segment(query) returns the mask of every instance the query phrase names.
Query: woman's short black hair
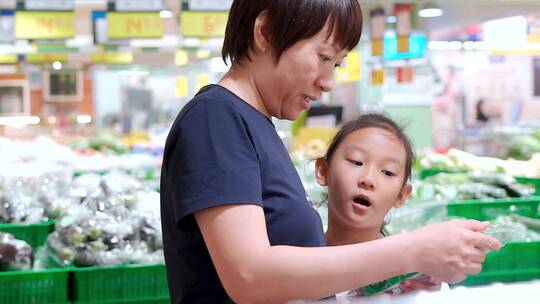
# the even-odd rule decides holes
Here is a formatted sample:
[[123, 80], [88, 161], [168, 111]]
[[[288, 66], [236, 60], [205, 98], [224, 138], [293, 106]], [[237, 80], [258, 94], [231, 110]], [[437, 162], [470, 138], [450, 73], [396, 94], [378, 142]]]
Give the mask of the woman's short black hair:
[[362, 13], [358, 0], [235, 0], [232, 5], [229, 14], [222, 51], [222, 55], [224, 62], [228, 57], [232, 64], [239, 62], [245, 59], [250, 60], [249, 51], [253, 45], [255, 20], [261, 12], [266, 11], [268, 15], [268, 30], [276, 62], [278, 62], [283, 52], [301, 40], [309, 38], [320, 32], [328, 21], [330, 26], [328, 36], [334, 35], [336, 43], [343, 49], [352, 50], [358, 43], [361, 35], [363, 22]]

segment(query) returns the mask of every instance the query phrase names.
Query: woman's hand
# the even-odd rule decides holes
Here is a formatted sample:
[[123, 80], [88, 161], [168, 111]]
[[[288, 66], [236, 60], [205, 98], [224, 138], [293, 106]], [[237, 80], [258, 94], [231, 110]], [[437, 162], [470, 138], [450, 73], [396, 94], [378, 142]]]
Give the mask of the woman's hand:
[[433, 224], [421, 228], [410, 233], [408, 237], [412, 238], [412, 242], [406, 248], [413, 251], [411, 263], [421, 272], [439, 279], [445, 282], [454, 283], [460, 282], [466, 278], [468, 274], [478, 274], [482, 269], [482, 264], [485, 259], [486, 252], [491, 251], [498, 250], [501, 245], [496, 239], [482, 233], [490, 224], [486, 222], [481, 222], [474, 220], [454, 220], [446, 222]]

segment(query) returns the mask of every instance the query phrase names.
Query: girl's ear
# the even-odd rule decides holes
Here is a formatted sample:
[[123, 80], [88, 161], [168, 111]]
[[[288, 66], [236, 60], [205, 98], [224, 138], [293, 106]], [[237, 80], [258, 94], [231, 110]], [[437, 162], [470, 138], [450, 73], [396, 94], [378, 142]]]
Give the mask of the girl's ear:
[[315, 164], [316, 168], [316, 179], [320, 186], [327, 186], [326, 174], [327, 174], [328, 165], [327, 161], [323, 158], [318, 158]]
[[257, 52], [267, 52], [270, 48], [270, 38], [271, 40], [270, 34], [268, 30], [268, 12], [263, 10], [257, 17], [255, 21], [253, 34], [254, 36], [254, 47]]
[[412, 186], [410, 183], [406, 183], [402, 188], [399, 194], [395, 204], [394, 207], [397, 208], [401, 207], [410, 196], [412, 192]]

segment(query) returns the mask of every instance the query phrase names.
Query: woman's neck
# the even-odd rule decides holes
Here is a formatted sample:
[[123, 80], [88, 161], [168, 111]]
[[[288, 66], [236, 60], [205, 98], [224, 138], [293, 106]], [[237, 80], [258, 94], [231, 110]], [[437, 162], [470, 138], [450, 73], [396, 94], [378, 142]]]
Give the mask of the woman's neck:
[[344, 225], [340, 225], [329, 219], [328, 229], [326, 233], [326, 241], [328, 246], [332, 246], [353, 244], [365, 242], [374, 240], [382, 238], [383, 236], [380, 231], [380, 229], [361, 229]]
[[257, 88], [256, 82], [253, 76], [254, 74], [250, 70], [252, 65], [245, 66], [233, 65], [218, 83], [220, 85], [226, 88], [266, 116], [270, 117], [259, 92]]

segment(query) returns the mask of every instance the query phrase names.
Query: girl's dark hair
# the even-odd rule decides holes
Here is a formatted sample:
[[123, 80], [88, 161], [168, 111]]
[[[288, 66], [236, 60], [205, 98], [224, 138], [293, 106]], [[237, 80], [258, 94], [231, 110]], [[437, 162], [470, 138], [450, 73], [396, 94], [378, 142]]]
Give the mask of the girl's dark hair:
[[414, 163], [415, 157], [411, 142], [405, 134], [403, 128], [391, 119], [383, 114], [375, 113], [362, 114], [354, 120], [350, 121], [343, 126], [333, 138], [324, 157], [328, 161], [330, 161], [334, 153], [337, 148], [345, 138], [347, 136], [351, 133], [358, 130], [368, 128], [377, 128], [387, 130], [396, 136], [402, 143], [405, 149], [406, 153], [405, 175], [403, 183], [404, 185], [411, 177], [412, 166]]
[[246, 59], [250, 61], [249, 52], [253, 45], [253, 31], [256, 18], [261, 12], [266, 11], [268, 15], [268, 31], [270, 35], [270, 44], [273, 49], [276, 62], [278, 62], [283, 52], [301, 40], [309, 38], [318, 33], [328, 21], [330, 26], [328, 36], [334, 35], [337, 42], [342, 49], [352, 50], [357, 44], [361, 36], [363, 19], [361, 10], [358, 0], [235, 0], [232, 5], [229, 14], [222, 51], [222, 57], [225, 62], [228, 57], [232, 64]]
[[[402, 143], [405, 149], [406, 153], [405, 176], [403, 182], [403, 186], [411, 177], [412, 169], [415, 159], [415, 155], [410, 141], [404, 132], [403, 128], [391, 119], [383, 114], [375, 113], [362, 114], [357, 118], [345, 124], [334, 137], [331, 142], [324, 157], [325, 160], [329, 162], [337, 148], [348, 135], [355, 131], [367, 128], [377, 128], [389, 131], [397, 137]], [[389, 234], [385, 228], [384, 223], [379, 232], [384, 236], [388, 236]]]

